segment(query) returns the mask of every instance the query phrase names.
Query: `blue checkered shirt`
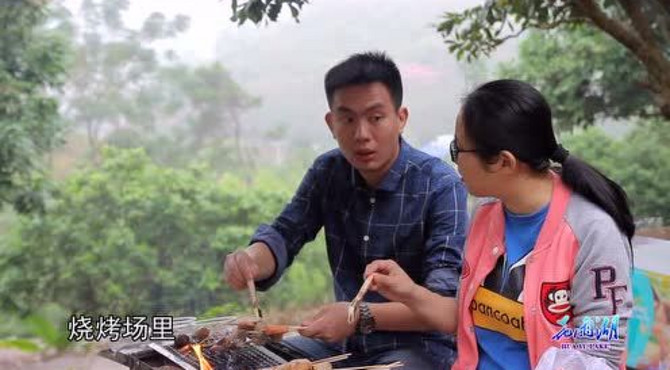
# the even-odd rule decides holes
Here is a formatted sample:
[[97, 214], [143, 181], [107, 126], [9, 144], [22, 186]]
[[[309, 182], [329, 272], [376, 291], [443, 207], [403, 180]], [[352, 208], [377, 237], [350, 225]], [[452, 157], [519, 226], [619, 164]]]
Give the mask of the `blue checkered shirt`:
[[[337, 148], [318, 157], [306, 174], [293, 198], [271, 225], [261, 225], [252, 238], [252, 242], [262, 241], [268, 245], [275, 257], [277, 266], [275, 274], [267, 280], [258, 283], [259, 289], [266, 289], [277, 281], [305, 244], [314, 239], [320, 229], [324, 228], [330, 266], [333, 276], [336, 301], [351, 301], [362, 284], [365, 266], [376, 259], [394, 259], [418, 283], [439, 294], [452, 297], [456, 295], [462, 263], [461, 259], [467, 224], [466, 191], [460, 178], [452, 167], [438, 159], [413, 148], [401, 139], [400, 152], [391, 169], [376, 189], [369, 188], [358, 172], [348, 162]], [[454, 362], [455, 345], [452, 337], [434, 332], [379, 332], [366, 335], [354, 335], [347, 340], [347, 351], [364, 354], [419, 345], [444, 365]], [[379, 294], [370, 291], [364, 299], [368, 302], [386, 302]]]

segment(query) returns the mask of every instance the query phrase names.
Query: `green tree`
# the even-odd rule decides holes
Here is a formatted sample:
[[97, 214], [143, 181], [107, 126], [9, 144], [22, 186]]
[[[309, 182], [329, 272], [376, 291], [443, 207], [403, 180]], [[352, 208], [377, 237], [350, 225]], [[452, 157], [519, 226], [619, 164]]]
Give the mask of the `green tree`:
[[84, 23], [77, 33], [77, 58], [67, 88], [65, 103], [67, 115], [77, 126], [85, 128], [90, 146], [95, 158], [99, 146], [104, 143], [127, 148], [144, 147], [154, 158], [173, 165], [188, 163], [193, 157], [230, 158], [229, 163], [244, 163], [241, 147], [241, 115], [247, 110], [259, 104], [261, 100], [251, 96], [233, 80], [229, 73], [220, 63], [192, 66], [181, 63], [172, 49], [162, 53], [153, 45], [157, 41], [173, 38], [186, 30], [190, 20], [182, 15], [170, 20], [160, 13], [152, 13], [138, 30], [124, 25], [123, 16], [129, 7], [129, 0], [84, 0], [82, 4]]
[[69, 119], [77, 125], [85, 127], [90, 146], [95, 152], [99, 146], [101, 137], [112, 130], [132, 128], [141, 133], [152, 132], [160, 112], [155, 109], [158, 92], [154, 83], [163, 60], [171, 61], [175, 54], [169, 49], [162, 55], [151, 45], [156, 41], [172, 38], [185, 31], [189, 25], [189, 19], [181, 14], [170, 20], [160, 13], [154, 12], [144, 22], [140, 29], [133, 29], [126, 26], [123, 21], [123, 15], [129, 6], [129, 0], [83, 0], [81, 7], [84, 23], [82, 27], [76, 29], [76, 54], [74, 66], [70, 72], [65, 99], [66, 113]]
[[555, 123], [559, 129], [567, 130], [574, 126], [586, 126], [605, 118], [624, 119], [630, 117], [645, 117], [655, 113], [653, 96], [644, 86], [644, 69], [631, 53], [609, 37], [591, 27], [576, 26], [574, 27], [539, 32], [534, 31], [520, 43], [518, 60], [502, 65], [497, 75], [507, 78], [515, 78], [529, 82], [543, 93], [551, 105]]
[[[670, 2], [663, 0], [638, 1], [634, 0], [573, 0], [563, 1], [541, 0], [488, 0], [484, 3], [461, 12], [446, 12], [441, 23], [437, 27], [451, 51], [459, 58], [471, 60], [489, 54], [506, 40], [516, 37], [528, 29], [549, 30], [570, 25], [583, 25], [606, 34], [628, 50], [645, 69], [643, 85], [653, 96], [656, 108], [665, 118], [670, 118]], [[248, 0], [242, 3], [232, 2], [233, 20], [241, 24], [248, 19], [256, 23], [263, 21], [275, 21], [283, 6], [287, 5], [296, 19], [305, 0]]]
[[219, 62], [209, 64], [192, 67], [181, 64], [161, 66], [149, 89], [155, 92], [152, 102], [143, 108], [150, 106], [162, 126], [151, 132], [142, 132], [132, 127], [125, 127], [114, 130], [105, 139], [106, 143], [123, 148], [144, 148], [150, 156], [160, 164], [183, 168], [195, 160], [205, 162], [215, 171], [234, 170], [251, 166], [251, 157], [243, 153], [242, 145], [240, 116], [247, 110], [260, 104], [260, 99], [250, 95], [232, 79], [229, 72]]
[[[271, 221], [289, 197], [289, 190], [275, 179], [272, 184], [249, 184], [231, 175], [226, 175], [218, 180], [204, 167], [177, 169], [158, 166], [140, 149], [124, 150], [104, 149], [100, 165], [82, 171], [66, 180], [55, 194], [45, 213], [23, 218], [6, 246], [0, 250], [0, 309], [12, 312], [28, 313], [45, 303], [56, 303], [70, 311], [103, 314], [157, 313], [198, 314], [218, 305], [227, 304], [234, 308], [248, 306], [246, 295], [235, 293], [224, 287], [221, 281], [222, 260], [226, 254], [247, 244], [257, 224]], [[330, 281], [323, 242], [319, 241], [316, 246], [307, 249], [293, 271], [268, 296], [267, 306], [288, 305], [292, 302], [322, 301], [330, 292], [327, 288]], [[297, 279], [305, 275], [310, 276], [315, 283], [296, 291]]]
[[623, 138], [618, 140], [610, 137], [598, 127], [594, 127], [561, 136], [561, 140], [573, 153], [595, 166], [623, 186], [632, 202], [634, 214], [637, 219], [648, 217], [662, 217], [665, 223], [670, 222], [670, 162], [670, 149], [667, 145], [670, 139], [670, 132], [666, 126], [666, 122], [659, 120], [649, 120], [638, 124], [632, 131]]
[[248, 0], [241, 3], [237, 0], [232, 0], [231, 5], [233, 13], [231, 20], [241, 25], [248, 19], [257, 24], [263, 21], [276, 21], [278, 16], [285, 4], [289, 9], [293, 17], [298, 23], [299, 19], [299, 13], [303, 5], [308, 3], [308, 0]]
[[232, 146], [237, 158], [229, 159], [240, 161], [244, 160], [241, 147], [241, 126], [240, 117], [243, 112], [260, 104], [260, 99], [250, 95], [235, 82], [222, 64], [216, 62], [211, 64], [190, 68], [184, 65], [177, 65], [163, 68], [159, 73], [163, 105], [166, 112], [178, 123], [176, 135], [186, 151], [193, 153], [206, 149], [215, 151], [214, 156], [221, 158]]
[[41, 186], [44, 155], [59, 144], [63, 123], [58, 113], [58, 101], [49, 93], [62, 87], [69, 50], [67, 41], [61, 31], [52, 27], [46, 23], [50, 10], [43, 2], [22, 0], [6, 0], [0, 8], [0, 205], [10, 203], [20, 212], [42, 208]]
[[508, 0], [504, 1], [488, 1], [482, 5], [471, 8], [461, 13], [449, 12], [444, 15], [444, 20], [438, 27], [438, 31], [443, 35], [450, 51], [455, 52], [457, 56], [471, 59], [488, 54], [507, 39], [517, 36], [527, 29], [549, 30], [572, 25], [582, 25], [607, 35], [629, 51], [634, 58], [643, 66], [645, 79], [640, 83], [654, 96], [654, 102], [659, 112], [666, 118], [670, 118], [670, 3], [664, 0], [637, 1], [631, 0], [602, 1], [590, 0], [575, 0], [560, 2], [544, 0]]

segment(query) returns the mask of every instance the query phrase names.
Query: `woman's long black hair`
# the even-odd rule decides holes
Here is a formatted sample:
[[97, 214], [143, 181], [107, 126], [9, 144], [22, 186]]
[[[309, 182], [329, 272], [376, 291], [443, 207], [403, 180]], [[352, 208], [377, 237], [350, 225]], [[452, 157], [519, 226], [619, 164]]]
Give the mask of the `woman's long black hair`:
[[465, 98], [461, 113], [466, 133], [473, 142], [480, 156], [486, 160], [495, 157], [501, 150], [507, 150], [514, 154], [519, 160], [528, 164], [536, 171], [546, 171], [553, 161], [561, 164], [560, 177], [573, 190], [601, 208], [612, 217], [618, 226], [630, 241], [635, 233], [635, 225], [625, 191], [615, 182], [590, 165], [572, 155], [557, 143], [553, 130], [550, 107], [540, 92], [527, 83], [515, 80], [504, 79], [485, 83], [472, 92]]

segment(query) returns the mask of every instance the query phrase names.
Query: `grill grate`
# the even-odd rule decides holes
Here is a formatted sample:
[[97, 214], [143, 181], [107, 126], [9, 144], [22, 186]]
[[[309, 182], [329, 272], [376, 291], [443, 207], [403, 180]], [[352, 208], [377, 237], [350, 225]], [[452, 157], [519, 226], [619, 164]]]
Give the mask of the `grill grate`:
[[[243, 347], [223, 352], [214, 352], [208, 347], [218, 342], [223, 336], [232, 336], [236, 327], [234, 318], [228, 317], [223, 317], [196, 322], [191, 325], [186, 325], [175, 330], [175, 334], [185, 334], [190, 335], [203, 326], [210, 329], [210, 336], [203, 342], [202, 352], [207, 361], [217, 370], [255, 370], [279, 365], [298, 358], [310, 358], [300, 351], [283, 343], [269, 341], [261, 345], [248, 342]], [[189, 364], [195, 369], [199, 369], [199, 363], [194, 353], [182, 354], [171, 345], [163, 345], [162, 347], [173, 355]]]
[[[288, 361], [283, 358], [263, 347], [254, 345], [234, 350], [222, 355], [213, 353], [207, 349], [204, 349], [203, 353], [208, 362], [217, 370], [255, 370], [261, 368], [270, 367], [280, 365]], [[192, 353], [186, 356], [182, 355], [177, 351], [170, 347], [166, 347], [171, 353], [183, 359], [197, 369], [200, 367], [197, 359]]]
[[[195, 322], [195, 318], [175, 318], [174, 335], [186, 334], [190, 336], [202, 327], [210, 328], [210, 335], [205, 341], [201, 342], [204, 356], [215, 370], [255, 370], [280, 365], [295, 359], [304, 358], [315, 360], [289, 344], [269, 341], [260, 345], [249, 342], [245, 343], [243, 347], [225, 352], [212, 352], [210, 346], [216, 343], [224, 336], [230, 336], [236, 328], [236, 317], [219, 317]], [[131, 369], [141, 370], [156, 369], [168, 363], [199, 370], [199, 363], [196, 357], [192, 352], [185, 355], [173, 347], [174, 343], [170, 341], [137, 343], [128, 341], [121, 341], [110, 344], [110, 349], [100, 352], [102, 356], [127, 366]]]

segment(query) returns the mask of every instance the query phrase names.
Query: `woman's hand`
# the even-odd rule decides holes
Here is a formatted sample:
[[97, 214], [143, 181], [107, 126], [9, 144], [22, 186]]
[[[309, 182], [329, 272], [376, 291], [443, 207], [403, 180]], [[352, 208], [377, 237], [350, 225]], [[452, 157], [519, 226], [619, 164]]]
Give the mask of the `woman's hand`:
[[374, 277], [370, 289], [376, 291], [389, 300], [392, 301], [404, 303], [412, 300], [419, 286], [415, 283], [395, 261], [391, 260], [375, 260], [367, 266], [364, 274], [365, 278], [374, 273]]

